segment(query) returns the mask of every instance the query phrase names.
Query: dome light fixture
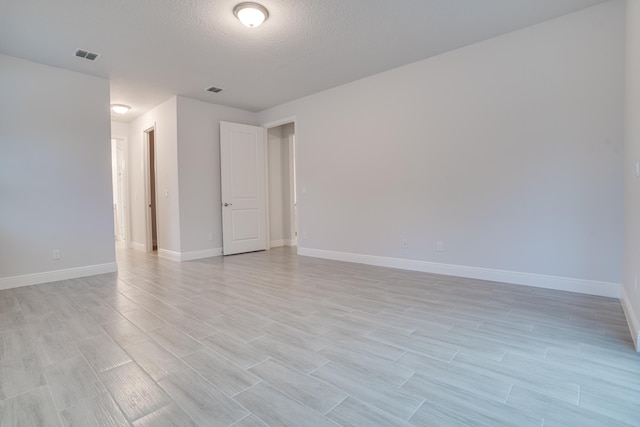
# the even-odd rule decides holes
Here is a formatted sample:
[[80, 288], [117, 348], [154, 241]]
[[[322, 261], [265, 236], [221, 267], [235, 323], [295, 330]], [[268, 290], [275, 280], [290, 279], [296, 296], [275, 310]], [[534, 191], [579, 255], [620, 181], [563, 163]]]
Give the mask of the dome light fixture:
[[122, 104], [111, 104], [111, 109], [114, 113], [123, 115], [127, 113], [131, 108], [130, 106]]
[[241, 23], [248, 27], [253, 28], [260, 26], [269, 16], [268, 11], [265, 7], [259, 4], [251, 2], [244, 2], [235, 6], [233, 11], [235, 16], [239, 19]]

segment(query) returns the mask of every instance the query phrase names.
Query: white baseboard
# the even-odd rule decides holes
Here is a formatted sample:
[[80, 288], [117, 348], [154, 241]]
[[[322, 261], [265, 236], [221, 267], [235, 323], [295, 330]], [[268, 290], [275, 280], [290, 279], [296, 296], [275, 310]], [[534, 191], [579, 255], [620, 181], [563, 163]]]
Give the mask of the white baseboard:
[[117, 271], [117, 263], [109, 263], [59, 270], [10, 277], [0, 278], [0, 290], [8, 289], [39, 284], [89, 276], [107, 273], [112, 273]]
[[636, 351], [640, 352], [640, 318], [634, 311], [629, 298], [627, 294], [626, 289], [622, 286], [621, 295], [621, 302], [634, 343]]
[[205, 250], [186, 252], [177, 252], [164, 249], [158, 249], [158, 256], [167, 259], [180, 262], [205, 258], [217, 256], [222, 256], [222, 248], [214, 248]]
[[279, 240], [272, 240], [270, 243], [270, 247], [272, 248], [286, 246], [296, 246], [296, 241], [291, 239], [281, 239]]
[[159, 257], [160, 257], [174, 261], [181, 261], [181, 253], [179, 252], [172, 251], [165, 249], [161, 249], [159, 248], [157, 252]]
[[132, 249], [144, 252], [146, 252], [146, 249], [145, 244], [136, 242], [129, 242], [129, 247]]
[[206, 258], [220, 256], [222, 256], [222, 248], [213, 248], [209, 249], [197, 251], [185, 252], [181, 253], [181, 261], [187, 261]]
[[616, 298], [620, 298], [621, 284], [527, 273], [454, 265], [422, 261], [367, 255], [332, 251], [298, 247], [298, 255], [343, 261], [408, 270], [476, 279], [537, 287]]

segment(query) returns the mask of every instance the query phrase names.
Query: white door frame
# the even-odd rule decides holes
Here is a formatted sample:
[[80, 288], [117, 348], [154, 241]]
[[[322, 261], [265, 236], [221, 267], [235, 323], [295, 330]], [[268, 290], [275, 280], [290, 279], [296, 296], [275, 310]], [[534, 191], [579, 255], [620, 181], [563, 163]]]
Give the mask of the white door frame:
[[[297, 151], [292, 148], [292, 141], [289, 141], [288, 146], [290, 157], [290, 162], [289, 166], [290, 174], [290, 199], [291, 237], [291, 241], [296, 243], [297, 247], [297, 236], [295, 236], [295, 231], [298, 227], [296, 226], [297, 220], [297, 215], [294, 215], [293, 201], [298, 199], [295, 195], [296, 188], [294, 184], [297, 178], [296, 173], [297, 169], [292, 166], [295, 164], [297, 168], [297, 162], [294, 156]], [[297, 129], [296, 115], [259, 125], [267, 130], [287, 124], [293, 123], [295, 131], [293, 144], [295, 145], [295, 136], [297, 133]], [[267, 187], [267, 250], [270, 249], [270, 222], [268, 205], [269, 201], [269, 193], [268, 195], [269, 181], [268, 160], [269, 156], [267, 151], [267, 155], [265, 156], [267, 165], [266, 173]], [[269, 144], [267, 144], [267, 150], [269, 149]]]
[[[121, 143], [121, 150], [123, 159], [122, 182], [123, 191], [121, 195], [119, 190], [118, 192], [119, 196], [123, 200], [123, 204], [119, 208], [121, 209], [122, 217], [123, 237], [126, 247], [130, 248], [130, 236], [129, 232], [130, 228], [129, 203], [129, 179], [128, 175], [129, 162], [127, 138], [117, 136], [113, 136], [111, 140], [115, 140], [116, 146], [115, 155], [118, 156], [118, 143]], [[118, 160], [116, 156], [115, 162], [118, 166]], [[118, 178], [114, 177], [117, 186]], [[115, 201], [113, 202], [117, 203], [120, 201]]]
[[155, 181], [156, 218], [156, 234], [157, 232], [157, 206], [158, 202], [157, 191], [157, 138], [156, 125], [155, 121], [153, 126], [144, 130], [143, 135], [144, 145], [143, 149], [144, 153], [143, 157], [144, 161], [145, 191], [145, 219], [146, 225], [145, 252], [153, 252], [152, 230], [151, 209], [151, 194], [150, 171], [150, 167], [149, 132], [153, 131], [154, 135], [154, 172]]
[[297, 208], [296, 185], [296, 168], [295, 155], [296, 151], [295, 146], [296, 143], [295, 124], [294, 122], [294, 133], [288, 141], [289, 151], [289, 168], [290, 174], [289, 178], [290, 202], [290, 217], [291, 221], [290, 228], [290, 233], [291, 237], [290, 242], [292, 246], [297, 246]]
[[124, 162], [123, 181], [124, 193], [122, 197], [125, 203], [123, 207], [123, 218], [124, 236], [126, 248], [132, 248], [131, 239], [131, 229], [130, 225], [131, 221], [130, 210], [130, 193], [129, 170], [130, 165], [129, 158], [129, 145], [127, 136], [116, 135], [112, 135], [112, 139], [119, 141], [122, 141], [123, 154]]

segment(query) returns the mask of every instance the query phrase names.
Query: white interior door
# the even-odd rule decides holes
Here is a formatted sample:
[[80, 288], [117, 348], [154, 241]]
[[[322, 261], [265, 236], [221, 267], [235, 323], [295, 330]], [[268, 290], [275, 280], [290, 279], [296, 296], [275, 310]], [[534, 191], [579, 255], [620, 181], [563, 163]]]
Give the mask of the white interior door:
[[222, 215], [223, 231], [223, 254], [228, 255], [267, 249], [266, 176], [266, 129], [259, 127], [220, 121], [221, 178]]

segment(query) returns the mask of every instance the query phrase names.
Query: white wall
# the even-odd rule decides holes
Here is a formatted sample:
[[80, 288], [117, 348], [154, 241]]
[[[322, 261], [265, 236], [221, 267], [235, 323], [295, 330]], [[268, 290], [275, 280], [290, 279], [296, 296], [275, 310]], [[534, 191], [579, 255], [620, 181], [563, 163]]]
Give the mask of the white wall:
[[[564, 289], [618, 296], [621, 281], [623, 197], [622, 159], [623, 141], [624, 3], [614, 1], [288, 103], [259, 113], [261, 124], [296, 115], [299, 231], [300, 253]], [[443, 241], [444, 252], [436, 251], [436, 241]], [[407, 239], [408, 248], [402, 248], [401, 239]]]
[[147, 205], [145, 197], [145, 176], [146, 172], [145, 161], [145, 131], [155, 126], [157, 200], [158, 247], [159, 253], [163, 251], [180, 252], [180, 232], [178, 170], [177, 159], [178, 152], [177, 145], [177, 121], [176, 117], [177, 101], [174, 97], [141, 116], [129, 124], [129, 132], [128, 143], [129, 167], [130, 227], [131, 244], [136, 248], [144, 249], [146, 234], [146, 213]]
[[[180, 259], [190, 259], [221, 254], [222, 243], [222, 228], [220, 182], [220, 158], [219, 125], [220, 121], [227, 121], [253, 125], [257, 123], [254, 113], [218, 105], [210, 104], [184, 97], [177, 97], [178, 151], [178, 162], [180, 193], [180, 232], [181, 238]], [[209, 234], [213, 234], [213, 240], [209, 240]]]
[[111, 138], [118, 139], [127, 139], [129, 132], [129, 124], [127, 123], [119, 122], [115, 121], [111, 121]]
[[625, 153], [624, 174], [625, 178], [624, 265], [623, 292], [622, 301], [636, 346], [640, 351], [640, 284], [636, 281], [640, 280], [640, 178], [636, 177], [635, 163], [640, 160], [640, 2], [636, 0], [626, 1], [627, 15], [626, 29], [627, 33], [626, 56], [626, 100]]
[[[0, 54], [0, 183], [0, 289], [116, 270], [114, 251], [109, 115], [109, 82], [104, 79], [42, 65]], [[61, 249], [61, 260], [52, 260], [53, 249]]]

